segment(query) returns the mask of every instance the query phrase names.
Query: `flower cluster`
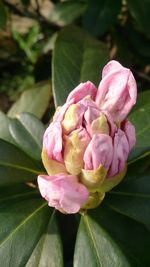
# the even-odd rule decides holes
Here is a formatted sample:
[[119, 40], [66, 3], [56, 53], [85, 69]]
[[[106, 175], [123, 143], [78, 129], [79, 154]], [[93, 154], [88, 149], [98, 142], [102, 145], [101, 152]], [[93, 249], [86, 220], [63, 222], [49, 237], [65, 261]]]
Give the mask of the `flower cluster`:
[[127, 158], [136, 141], [134, 126], [126, 118], [130, 110], [136, 102], [137, 90], [135, 80], [130, 70], [124, 67], [116, 61], [110, 61], [104, 68], [102, 74], [102, 79], [97, 89], [93, 83], [89, 81], [79, 84], [69, 95], [65, 104], [57, 109], [52, 121], [44, 133], [43, 143], [42, 160], [48, 175], [40, 175], [38, 178], [38, 183], [41, 194], [48, 202], [48, 205], [54, 207], [64, 213], [75, 213], [82, 209], [95, 208], [103, 199], [106, 192], [114, 187], [122, 180], [125, 175], [127, 166]]

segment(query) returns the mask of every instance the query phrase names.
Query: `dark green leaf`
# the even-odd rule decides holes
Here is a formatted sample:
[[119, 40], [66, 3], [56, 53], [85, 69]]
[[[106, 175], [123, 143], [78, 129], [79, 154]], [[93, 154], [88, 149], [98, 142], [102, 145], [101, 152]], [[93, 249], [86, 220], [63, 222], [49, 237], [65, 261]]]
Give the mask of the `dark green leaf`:
[[40, 170], [40, 168], [38, 164], [34, 162], [34, 160], [27, 156], [24, 152], [20, 150], [15, 146], [1, 139], [0, 140], [0, 186], [8, 185], [10, 184], [19, 183], [32, 180], [35, 180], [38, 174], [43, 173], [43, 170]]
[[90, 217], [86, 215], [84, 215], [81, 220], [78, 232], [75, 250], [74, 261], [74, 266], [77, 267], [81, 266], [92, 267], [103, 267], [101, 266], [110, 267], [114, 267], [118, 266], [123, 267], [130, 266], [127, 259], [126, 258], [122, 252], [119, 247], [107, 233], [95, 220]]
[[120, 184], [120, 185], [115, 188], [111, 191], [108, 194], [105, 200], [105, 204], [106, 204], [114, 210], [139, 222], [143, 224], [150, 230], [150, 214], [149, 210], [150, 202], [150, 194], [149, 171], [142, 171], [141, 167], [139, 168], [140, 165], [138, 161], [134, 163], [134, 173], [130, 171], [130, 167], [125, 178]]
[[44, 126], [41, 122], [40, 120], [39, 120], [34, 116], [30, 114], [24, 113], [21, 114], [17, 116], [17, 119], [12, 119], [10, 126], [10, 130], [11, 134], [15, 141], [18, 146], [28, 154], [32, 157], [38, 160], [42, 159], [41, 158], [42, 143], [42, 139], [44, 131]]
[[93, 34], [97, 36], [102, 35], [112, 27], [115, 23], [117, 19], [117, 15], [119, 14], [121, 7], [121, 0], [111, 1], [113, 0], [100, 0], [102, 1], [97, 0], [93, 1], [94, 0], [89, 0], [88, 3], [88, 7], [86, 11], [85, 15], [83, 19], [83, 24], [86, 29]]
[[[47, 208], [47, 203], [42, 201], [31, 188], [26, 189], [21, 186], [20, 191], [14, 193], [10, 198], [9, 194], [2, 203], [0, 199], [0, 257], [2, 266], [10, 266], [10, 261], [12, 266], [41, 266], [40, 263], [44, 266], [62, 266], [62, 257], [60, 239], [55, 221], [54, 220], [54, 212], [48, 206]], [[52, 242], [54, 241], [57, 248], [58, 249], [54, 251], [52, 247]], [[43, 262], [43, 255], [47, 255], [44, 259], [45, 261]], [[37, 251], [37, 245], [38, 247], [38, 255], [34, 252]]]
[[144, 105], [144, 102], [142, 107], [137, 108], [134, 112], [133, 111], [129, 117], [129, 120], [134, 124], [136, 131], [137, 141], [135, 146], [133, 149], [129, 158], [129, 160], [133, 160], [137, 158], [143, 154], [143, 153], [150, 152], [150, 142], [149, 138], [150, 134], [150, 107], [149, 103]]
[[51, 94], [50, 81], [46, 82], [41, 82], [35, 85], [32, 89], [24, 91], [18, 100], [13, 104], [8, 113], [8, 116], [12, 117], [16, 117], [19, 114], [23, 112], [27, 112], [31, 113], [36, 116], [36, 117], [41, 118], [45, 112], [48, 106], [49, 100], [50, 102]]
[[55, 102], [56, 105], [63, 105], [69, 92], [75, 88], [80, 82], [84, 82], [89, 80], [98, 85], [101, 77], [101, 72], [102, 68], [108, 60], [108, 51], [104, 44], [100, 42], [93, 38], [83, 31], [76, 27], [66, 27], [60, 32], [56, 41], [53, 56], [52, 70], [53, 82], [53, 87]]
[[[150, 234], [148, 230], [141, 224], [119, 213], [114, 210], [110, 209], [105, 206], [105, 199], [104, 202], [99, 208], [94, 210], [90, 212], [90, 216], [96, 225], [98, 225], [107, 231], [107, 234], [110, 236], [123, 252], [126, 257], [130, 263], [130, 266], [135, 267], [149, 267], [150, 260], [149, 257], [150, 238]], [[105, 257], [109, 257], [109, 251], [106, 246], [105, 253]], [[122, 266], [117, 264], [113, 266], [115, 266]], [[112, 262], [109, 266], [112, 266]], [[126, 263], [122, 265], [124, 267]], [[115, 261], [115, 258], [112, 260]]]
[[63, 266], [62, 247], [58, 229], [56, 221], [54, 215], [50, 217], [50, 219], [45, 232], [41, 237], [35, 248], [32, 253], [29, 260], [26, 265], [26, 267], [35, 267], [39, 266], [52, 267], [59, 267]]
[[71, 23], [76, 19], [82, 15], [84, 13], [85, 9], [85, 3], [81, 2], [70, 1], [70, 2], [59, 3], [56, 5], [55, 5], [50, 14], [49, 17], [50, 22], [57, 24], [59, 26], [64, 26]]
[[148, 103], [149, 105], [150, 94], [150, 90], [146, 90], [148, 91], [144, 91], [139, 93], [137, 98], [137, 102], [133, 108], [131, 112], [134, 112], [135, 110], [139, 110], [143, 108], [143, 106], [147, 105]]
[[145, 33], [149, 36], [150, 36], [150, 31], [149, 27], [150, 23], [150, 15], [149, 17], [150, 11], [150, 4], [149, 0], [133, 0], [127, 0], [128, 8], [132, 16], [135, 21], [136, 27], [140, 30]]
[[150, 39], [145, 36], [145, 35], [135, 31], [132, 25], [130, 24], [129, 23], [127, 30], [128, 35], [128, 39], [130, 46], [132, 46], [135, 51], [140, 55], [143, 57], [148, 58], [149, 60], [150, 56], [149, 41], [149, 40]]

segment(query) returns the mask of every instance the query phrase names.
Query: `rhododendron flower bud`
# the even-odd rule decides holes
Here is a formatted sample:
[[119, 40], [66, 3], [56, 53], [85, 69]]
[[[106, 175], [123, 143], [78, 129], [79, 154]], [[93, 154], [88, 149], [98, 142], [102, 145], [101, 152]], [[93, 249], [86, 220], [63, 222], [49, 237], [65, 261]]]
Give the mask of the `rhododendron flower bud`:
[[136, 86], [134, 78], [130, 70], [125, 68], [119, 63], [115, 61], [111, 61], [103, 68], [102, 80], [97, 91], [94, 84], [89, 81], [79, 84], [69, 95], [65, 103], [62, 107], [58, 107], [52, 121], [45, 132], [43, 139], [42, 161], [49, 176], [41, 175], [38, 178], [38, 183], [41, 194], [47, 200], [49, 205], [65, 213], [75, 213], [83, 209], [94, 208], [101, 203], [107, 191], [111, 190], [115, 186], [122, 180], [126, 173], [128, 156], [136, 141], [135, 130], [133, 125], [128, 121], [126, 117], [136, 100]]
[[113, 117], [113, 119], [117, 122], [121, 121], [126, 118], [126, 117], [133, 106], [136, 102], [137, 91], [136, 84], [135, 80], [131, 71], [128, 69], [124, 67], [119, 63], [118, 62], [113, 60], [108, 63], [104, 68], [102, 74], [102, 79], [100, 83], [96, 97], [96, 102], [101, 109], [109, 111]]

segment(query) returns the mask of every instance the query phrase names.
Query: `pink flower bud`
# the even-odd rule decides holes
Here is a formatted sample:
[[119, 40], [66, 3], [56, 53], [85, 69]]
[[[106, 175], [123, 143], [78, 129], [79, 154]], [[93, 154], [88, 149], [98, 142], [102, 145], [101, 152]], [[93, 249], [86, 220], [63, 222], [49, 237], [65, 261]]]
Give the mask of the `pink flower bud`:
[[133, 106], [136, 102], [137, 92], [136, 83], [132, 73], [130, 70], [124, 67], [119, 63], [115, 60], [111, 61], [104, 67], [102, 75], [102, 79], [99, 86], [96, 98], [96, 102], [99, 107], [103, 110], [106, 110], [111, 113], [113, 119], [117, 122], [123, 121], [126, 117]]
[[43, 139], [42, 161], [49, 176], [42, 175], [38, 177], [38, 182], [40, 191], [43, 197], [47, 200], [49, 205], [65, 213], [74, 213], [83, 208], [91, 208], [95, 207], [103, 200], [105, 193], [114, 187], [122, 180], [125, 175], [127, 167], [127, 160], [129, 153], [136, 142], [135, 131], [134, 127], [126, 118], [130, 110], [135, 103], [136, 99], [136, 86], [134, 78], [130, 70], [125, 68], [115, 61], [111, 61], [103, 68], [102, 79], [98, 89], [89, 81], [78, 85], [69, 95], [65, 104], [57, 109], [52, 122], [45, 132]]
[[68, 175], [60, 173], [59, 175], [49, 176], [44, 175], [38, 176], [38, 184], [42, 197], [46, 199], [48, 201], [48, 205], [52, 207], [54, 207], [62, 212], [67, 213], [74, 213], [78, 212], [83, 205], [88, 199], [89, 194], [88, 191], [85, 186], [78, 182], [78, 181], [77, 177], [72, 175]]

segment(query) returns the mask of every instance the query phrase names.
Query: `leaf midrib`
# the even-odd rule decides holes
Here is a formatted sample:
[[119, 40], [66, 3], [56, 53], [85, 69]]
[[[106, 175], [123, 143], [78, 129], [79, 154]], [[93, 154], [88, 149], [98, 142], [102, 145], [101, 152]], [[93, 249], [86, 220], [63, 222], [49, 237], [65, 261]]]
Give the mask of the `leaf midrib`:
[[85, 223], [89, 237], [90, 237], [93, 244], [94, 249], [97, 263], [98, 263], [98, 265], [102, 267], [102, 266], [99, 255], [98, 250], [94, 236], [94, 235], [91, 228], [90, 229], [90, 224], [88, 220], [88, 217], [86, 216], [82, 217], [84, 218]]
[[49, 228], [51, 224], [56, 211], [55, 209], [54, 209], [49, 221], [48, 225], [47, 226], [46, 232], [44, 236], [40, 251], [40, 252], [38, 256], [38, 262], [36, 262], [37, 266], [38, 267], [39, 266], [40, 267], [40, 263], [41, 257], [43, 251], [44, 245], [46, 238], [46, 233], [47, 233]]
[[12, 232], [11, 230], [11, 233], [3, 239], [0, 243], [0, 249], [9, 239], [10, 238], [26, 223], [31, 219], [32, 219], [33, 216], [37, 213], [48, 204], [46, 202], [43, 204], [35, 210], [28, 216], [18, 225], [16, 225], [18, 226], [14, 228]]
[[27, 167], [15, 164], [13, 164], [9, 162], [0, 161], [0, 166], [13, 168], [16, 169], [25, 171], [30, 172], [36, 174], [40, 174], [44, 172], [41, 170], [38, 171]]
[[6, 201], [11, 200], [22, 197], [26, 196], [30, 196], [31, 194], [31, 196], [35, 194], [37, 194], [38, 191], [36, 189], [35, 191], [23, 193], [18, 194], [6, 197], [1, 198], [0, 200], [0, 204]]
[[19, 118], [18, 120], [19, 122], [25, 130], [29, 135], [31, 138], [33, 140], [40, 150], [41, 150], [41, 148], [40, 144], [39, 144], [34, 136], [35, 135], [32, 135], [30, 131], [29, 132], [28, 127], [27, 129], [25, 125]]

